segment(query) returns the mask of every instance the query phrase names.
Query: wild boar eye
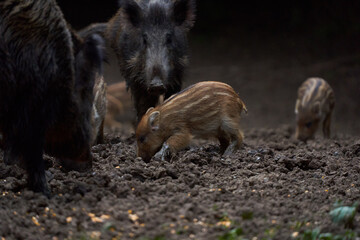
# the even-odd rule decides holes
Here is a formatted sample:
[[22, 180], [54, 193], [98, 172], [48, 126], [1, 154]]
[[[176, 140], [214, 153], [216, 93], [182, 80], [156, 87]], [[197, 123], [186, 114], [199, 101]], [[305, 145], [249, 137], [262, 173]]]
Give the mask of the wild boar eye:
[[146, 34], [144, 34], [142, 35], [143, 39], [143, 44], [146, 46], [148, 42], [148, 35]]
[[169, 45], [172, 43], [172, 36], [169, 32], [167, 35], [166, 33], [166, 44]]
[[312, 124], [312, 122], [308, 122], [304, 124], [306, 125], [305, 126], [308, 128], [310, 128]]

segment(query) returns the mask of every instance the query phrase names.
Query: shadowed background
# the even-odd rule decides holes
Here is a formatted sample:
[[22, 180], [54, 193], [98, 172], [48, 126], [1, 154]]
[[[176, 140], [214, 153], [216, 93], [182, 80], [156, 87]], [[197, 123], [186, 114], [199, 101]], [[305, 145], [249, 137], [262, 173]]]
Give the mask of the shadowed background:
[[[249, 114], [243, 118], [243, 127], [277, 127], [283, 124], [295, 125], [294, 109], [297, 89], [306, 78], [316, 76], [326, 79], [335, 91], [336, 103], [332, 127], [334, 134], [345, 134], [359, 135], [360, 95], [360, 1], [287, 1], [286, 3], [255, 1], [244, 3], [236, 1], [197, 0], [197, 17], [195, 26], [190, 32], [189, 37], [191, 52], [190, 64], [184, 82], [184, 86], [200, 81], [210, 80], [227, 82], [236, 90], [247, 105]], [[58, 1], [64, 13], [65, 17], [76, 30], [95, 22], [105, 22], [114, 15], [117, 9], [117, 1], [81, 0], [71, 1]], [[110, 83], [122, 80], [116, 65], [116, 61], [110, 55], [110, 64], [105, 67], [106, 81]]]

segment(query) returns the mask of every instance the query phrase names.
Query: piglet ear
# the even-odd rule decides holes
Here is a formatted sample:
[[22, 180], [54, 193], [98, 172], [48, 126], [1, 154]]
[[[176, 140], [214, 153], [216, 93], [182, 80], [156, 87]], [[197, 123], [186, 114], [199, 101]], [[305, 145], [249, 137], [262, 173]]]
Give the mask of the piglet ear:
[[177, 0], [174, 2], [173, 11], [173, 16], [175, 24], [178, 26], [184, 27], [185, 29], [189, 29], [193, 26], [195, 19], [195, 0]]
[[159, 111], [155, 111], [151, 113], [149, 117], [149, 124], [152, 130], [155, 131], [159, 129], [160, 112]]
[[154, 107], [150, 107], [146, 112], [145, 114], [148, 114], [152, 109], [153, 111]]
[[126, 25], [130, 25], [134, 27], [139, 27], [142, 17], [142, 11], [139, 5], [133, 0], [120, 0], [119, 2], [121, 14], [122, 19], [120, 20]]

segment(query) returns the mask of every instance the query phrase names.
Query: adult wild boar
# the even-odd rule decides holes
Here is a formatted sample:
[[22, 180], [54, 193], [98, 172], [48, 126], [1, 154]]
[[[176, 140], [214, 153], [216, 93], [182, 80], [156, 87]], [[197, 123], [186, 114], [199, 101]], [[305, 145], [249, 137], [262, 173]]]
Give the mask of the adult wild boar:
[[93, 33], [101, 33], [109, 42], [117, 57], [121, 73], [126, 80], [127, 86], [131, 91], [137, 113], [138, 122], [141, 118], [149, 107], [154, 107], [158, 101], [160, 95], [165, 94], [165, 99], [173, 94], [181, 90], [184, 69], [188, 62], [188, 51], [187, 32], [193, 25], [195, 17], [195, 0], [121, 0], [119, 9], [115, 16], [106, 23], [98, 24], [93, 24], [79, 33], [83, 36]]
[[80, 170], [91, 166], [92, 156], [90, 151], [91, 133], [91, 114], [93, 102], [93, 91], [95, 76], [101, 68], [103, 43], [101, 37], [94, 35], [90, 35], [84, 40], [77, 36], [68, 26], [61, 11], [54, 0], [29, 0], [25, 1], [11, 0], [0, 1], [0, 131], [3, 136], [5, 155], [4, 162], [18, 161], [22, 162], [27, 170], [29, 187], [35, 191], [50, 195], [45, 176], [43, 156], [44, 150], [51, 155], [61, 159], [65, 167]]

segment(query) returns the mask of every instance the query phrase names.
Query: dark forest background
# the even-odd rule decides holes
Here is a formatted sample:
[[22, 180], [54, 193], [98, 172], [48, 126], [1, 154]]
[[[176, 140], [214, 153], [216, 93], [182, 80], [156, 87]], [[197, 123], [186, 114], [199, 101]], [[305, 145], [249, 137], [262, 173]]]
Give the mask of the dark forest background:
[[[313, 1], [309, 0], [297, 1], [241, 1], [197, 0], [197, 19], [195, 27], [192, 31], [192, 34], [198, 34], [211, 35], [221, 33], [241, 33], [261, 31], [263, 33], [271, 34], [292, 33], [304, 33], [316, 32], [317, 37], [329, 37], [340, 34], [348, 36], [359, 32], [360, 28], [360, 1], [347, 1], [325, 0]], [[79, 29], [93, 22], [102, 22], [107, 20], [116, 13], [119, 1], [113, 0], [102, 1], [98, 0], [79, 0], [75, 1], [59, 0], [59, 4], [63, 11], [66, 18], [75, 28]]]
[[[227, 82], [236, 90], [248, 105], [249, 113], [244, 120], [245, 127], [277, 127], [282, 124], [294, 125], [294, 107], [297, 89], [306, 78], [315, 76], [325, 78], [333, 88], [337, 99], [333, 124], [336, 133], [360, 134], [359, 118], [360, 114], [360, 1], [319, 0], [285, 1], [243, 1], [197, 0], [197, 15], [195, 24], [189, 35], [191, 54], [190, 63], [185, 80], [184, 87], [194, 82], [210, 80]], [[77, 30], [95, 22], [105, 22], [115, 14], [118, 8], [117, 0], [82, 0], [72, 1], [58, 0], [68, 22]], [[115, 61], [106, 66], [105, 78], [108, 83], [121, 80]]]

